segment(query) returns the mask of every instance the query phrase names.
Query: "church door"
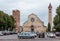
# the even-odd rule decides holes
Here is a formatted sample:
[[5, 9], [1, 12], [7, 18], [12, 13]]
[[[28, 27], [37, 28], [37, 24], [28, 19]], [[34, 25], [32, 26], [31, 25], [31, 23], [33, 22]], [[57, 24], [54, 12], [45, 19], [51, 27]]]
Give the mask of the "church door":
[[31, 32], [34, 32], [34, 27], [35, 26], [31, 25]]

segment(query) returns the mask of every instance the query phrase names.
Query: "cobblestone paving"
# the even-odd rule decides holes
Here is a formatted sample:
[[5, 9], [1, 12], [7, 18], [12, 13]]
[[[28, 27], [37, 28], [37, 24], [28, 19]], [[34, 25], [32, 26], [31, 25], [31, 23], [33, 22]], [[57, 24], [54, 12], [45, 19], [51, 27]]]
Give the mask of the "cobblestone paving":
[[40, 38], [36, 37], [35, 39], [18, 39], [17, 35], [7, 35], [5, 36], [0, 36], [0, 41], [60, 41], [60, 38], [46, 38], [48, 37], [44, 38]]

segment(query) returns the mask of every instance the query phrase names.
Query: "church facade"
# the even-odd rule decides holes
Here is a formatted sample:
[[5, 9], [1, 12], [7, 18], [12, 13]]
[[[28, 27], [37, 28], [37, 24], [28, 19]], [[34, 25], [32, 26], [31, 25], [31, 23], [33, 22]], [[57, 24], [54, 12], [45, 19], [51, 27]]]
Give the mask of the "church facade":
[[37, 32], [46, 32], [46, 26], [44, 26], [44, 22], [40, 20], [37, 16], [38, 15], [36, 15], [32, 13], [32, 15], [31, 13], [28, 17], [28, 19], [23, 25], [23, 31], [26, 32], [26, 31], [29, 32], [34, 32], [32, 31]]

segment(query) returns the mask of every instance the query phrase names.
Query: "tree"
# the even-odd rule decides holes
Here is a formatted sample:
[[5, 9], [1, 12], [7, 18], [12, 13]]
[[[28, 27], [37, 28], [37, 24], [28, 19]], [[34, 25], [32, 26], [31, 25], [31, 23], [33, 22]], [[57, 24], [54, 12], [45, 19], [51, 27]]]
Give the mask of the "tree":
[[59, 7], [57, 7], [56, 11], [57, 15], [55, 16], [53, 21], [54, 25], [54, 29], [57, 29], [55, 30], [60, 32], [60, 4]]
[[48, 30], [47, 28], [48, 32], [50, 32], [51, 26], [49, 22], [48, 24]]
[[56, 31], [60, 31], [60, 24], [59, 24], [55, 26]]
[[54, 25], [57, 25], [59, 22], [59, 16], [57, 14], [54, 18], [54, 22], [53, 20]]
[[60, 15], [60, 4], [58, 8], [57, 6], [56, 12], [59, 17]]
[[2, 11], [0, 11], [0, 30], [8, 30], [10, 27], [10, 30], [13, 30], [14, 28], [14, 22], [15, 24], [13, 16], [10, 16]]
[[10, 15], [9, 23], [10, 21], [9, 25], [10, 27], [10, 30], [13, 30], [15, 26], [14, 23], [15, 23], [14, 19], [12, 15]]

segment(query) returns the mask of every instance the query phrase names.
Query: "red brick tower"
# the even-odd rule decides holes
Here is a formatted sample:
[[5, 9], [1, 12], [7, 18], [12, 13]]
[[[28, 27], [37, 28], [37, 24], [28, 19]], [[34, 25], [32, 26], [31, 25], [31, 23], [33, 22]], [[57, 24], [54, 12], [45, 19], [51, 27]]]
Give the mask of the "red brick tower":
[[20, 28], [19, 29], [20, 25], [20, 11], [18, 10], [13, 10], [13, 16], [15, 20], [15, 31], [18, 32], [19, 32]]
[[48, 7], [48, 23], [50, 23], [51, 29], [52, 32], [52, 7], [51, 2]]

